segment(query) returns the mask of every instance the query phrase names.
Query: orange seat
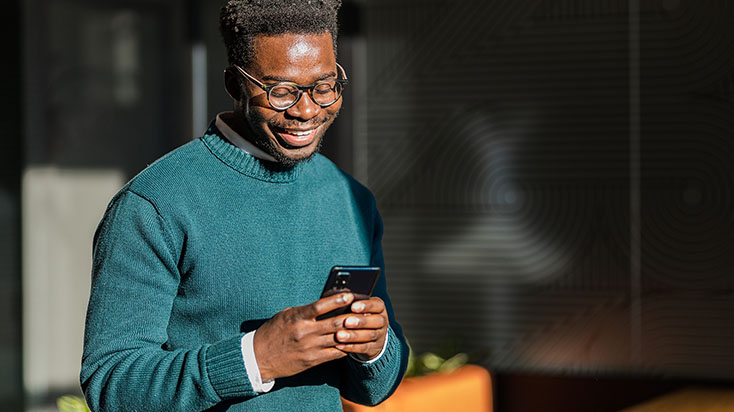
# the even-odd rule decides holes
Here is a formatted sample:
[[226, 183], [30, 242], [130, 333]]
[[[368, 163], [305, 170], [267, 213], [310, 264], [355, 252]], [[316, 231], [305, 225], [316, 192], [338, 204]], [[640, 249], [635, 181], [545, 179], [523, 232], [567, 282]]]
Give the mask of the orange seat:
[[367, 407], [342, 399], [344, 412], [365, 412], [369, 411], [386, 412], [430, 412], [434, 411], [492, 412], [492, 383], [490, 374], [486, 369], [473, 365], [466, 365], [450, 373], [436, 373], [422, 377], [406, 378], [390, 398], [376, 407]]

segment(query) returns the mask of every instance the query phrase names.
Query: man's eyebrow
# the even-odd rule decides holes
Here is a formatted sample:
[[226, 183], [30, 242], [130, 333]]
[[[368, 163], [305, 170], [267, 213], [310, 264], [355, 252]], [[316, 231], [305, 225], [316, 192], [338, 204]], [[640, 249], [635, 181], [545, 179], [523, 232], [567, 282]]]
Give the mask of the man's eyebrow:
[[[293, 80], [285, 77], [274, 75], [267, 75], [262, 77], [263, 81], [286, 82], [295, 83]], [[332, 72], [325, 73], [318, 77], [315, 81], [323, 80], [331, 78], [336, 78], [336, 73], [332, 71]]]

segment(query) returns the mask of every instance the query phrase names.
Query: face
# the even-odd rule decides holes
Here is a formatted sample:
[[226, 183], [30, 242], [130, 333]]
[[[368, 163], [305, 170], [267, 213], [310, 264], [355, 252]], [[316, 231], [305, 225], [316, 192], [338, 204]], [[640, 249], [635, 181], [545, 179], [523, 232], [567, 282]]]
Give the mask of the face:
[[[240, 76], [239, 84], [244, 92], [235, 104], [235, 111], [249, 127], [253, 142], [275, 158], [279, 163], [291, 166], [310, 157], [319, 150], [324, 133], [336, 118], [342, 103], [341, 99], [324, 109], [314, 102], [308, 92], [304, 92], [297, 104], [286, 110], [275, 110], [268, 102], [266, 92]], [[255, 53], [251, 64], [245, 70], [266, 85], [282, 81], [292, 82], [304, 85], [312, 84], [319, 80], [337, 77], [335, 57], [331, 35], [327, 32], [322, 34], [298, 34], [292, 33], [274, 36], [257, 36], [253, 44]]]

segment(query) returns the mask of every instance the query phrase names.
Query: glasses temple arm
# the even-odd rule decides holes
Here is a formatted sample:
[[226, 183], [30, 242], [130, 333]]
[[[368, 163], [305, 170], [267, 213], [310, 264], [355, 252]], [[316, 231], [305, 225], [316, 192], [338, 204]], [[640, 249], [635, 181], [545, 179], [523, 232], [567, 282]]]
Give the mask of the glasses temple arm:
[[233, 67], [237, 69], [241, 74], [254, 83], [262, 89], [267, 90], [266, 86], [261, 82], [252, 76], [250, 75], [243, 69], [237, 65], [233, 65]]
[[339, 69], [344, 80], [348, 80], [346, 73], [346, 72], [342, 66], [338, 63], [336, 63], [337, 68]]

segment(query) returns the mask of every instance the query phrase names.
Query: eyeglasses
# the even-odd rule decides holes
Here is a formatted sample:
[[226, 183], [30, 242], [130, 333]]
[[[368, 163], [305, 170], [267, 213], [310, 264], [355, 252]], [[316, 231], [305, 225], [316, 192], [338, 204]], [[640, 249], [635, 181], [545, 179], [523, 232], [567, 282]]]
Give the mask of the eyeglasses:
[[336, 65], [339, 70], [341, 77], [340, 79], [329, 79], [321, 80], [309, 85], [301, 85], [291, 82], [280, 82], [266, 85], [249, 74], [238, 65], [232, 65], [240, 74], [252, 82], [266, 92], [268, 101], [271, 106], [277, 110], [286, 110], [295, 105], [300, 99], [304, 91], [308, 91], [312, 100], [322, 108], [327, 107], [335, 103], [341, 97], [344, 86], [348, 83], [348, 79], [344, 70], [338, 63]]

